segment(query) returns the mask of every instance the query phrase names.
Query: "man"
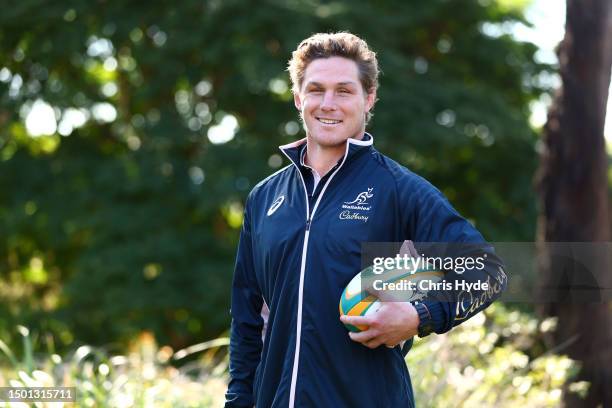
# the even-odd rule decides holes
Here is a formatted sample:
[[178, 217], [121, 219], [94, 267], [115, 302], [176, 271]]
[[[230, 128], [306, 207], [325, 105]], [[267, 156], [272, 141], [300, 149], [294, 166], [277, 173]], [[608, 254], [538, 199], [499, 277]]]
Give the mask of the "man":
[[[306, 132], [306, 138], [280, 148], [292, 163], [259, 183], [247, 199], [234, 276], [231, 307], [230, 378], [225, 407], [414, 407], [411, 383], [403, 355], [415, 334], [443, 333], [488, 306], [505, 286], [505, 276], [499, 262], [478, 231], [455, 211], [441, 193], [426, 181], [375, 150], [372, 136], [364, 131], [376, 99], [378, 69], [376, 56], [360, 38], [348, 33], [315, 34], [300, 43], [289, 64], [295, 102]], [[421, 303], [387, 302], [371, 317], [339, 317], [338, 301], [345, 286], [361, 268], [361, 242], [402, 242], [406, 240], [421, 242], [454, 242], [475, 243], [489, 254], [484, 270], [465, 271], [463, 279], [488, 281], [496, 286], [488, 291], [465, 292], [462, 299], [427, 298]], [[366, 325], [368, 329], [359, 333], [349, 333], [342, 323]], [[262, 309], [270, 311], [265, 332]]]

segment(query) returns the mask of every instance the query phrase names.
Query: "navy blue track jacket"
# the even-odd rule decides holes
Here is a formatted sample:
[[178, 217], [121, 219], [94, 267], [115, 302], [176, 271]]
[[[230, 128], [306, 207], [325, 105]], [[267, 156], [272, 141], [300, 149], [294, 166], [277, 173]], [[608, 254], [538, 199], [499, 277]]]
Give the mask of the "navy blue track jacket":
[[[401, 242], [408, 239], [417, 242], [454, 242], [477, 243], [491, 253], [483, 270], [470, 270], [461, 275], [464, 280], [495, 282], [495, 289], [487, 291], [472, 291], [466, 304], [430, 298], [424, 302], [432, 315], [436, 333], [443, 333], [487, 307], [507, 285], [501, 263], [478, 231], [455, 211], [442, 194], [428, 182], [372, 148], [374, 139], [367, 132], [362, 140], [348, 139], [344, 158], [317, 186], [316, 193], [310, 198], [300, 159], [307, 139], [280, 147], [292, 163], [259, 183], [247, 198], [233, 282], [231, 305], [230, 380], [226, 397], [226, 407], [369, 407], [393, 408], [414, 406], [411, 382], [401, 347], [370, 349], [349, 339], [347, 330], [339, 320], [338, 302], [343, 289], [361, 268], [361, 242]], [[264, 303], [269, 309], [267, 328], [263, 334], [264, 321], [261, 314]], [[346, 206], [360, 197], [360, 206]]]

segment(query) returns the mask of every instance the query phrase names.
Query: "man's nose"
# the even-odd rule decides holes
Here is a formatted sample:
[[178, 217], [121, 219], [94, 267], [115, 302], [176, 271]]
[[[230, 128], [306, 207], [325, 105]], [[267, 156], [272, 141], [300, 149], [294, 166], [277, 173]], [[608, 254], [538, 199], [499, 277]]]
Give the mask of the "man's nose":
[[336, 108], [334, 93], [333, 91], [326, 91], [323, 96], [323, 100], [322, 100], [320, 108], [323, 110], [335, 110]]

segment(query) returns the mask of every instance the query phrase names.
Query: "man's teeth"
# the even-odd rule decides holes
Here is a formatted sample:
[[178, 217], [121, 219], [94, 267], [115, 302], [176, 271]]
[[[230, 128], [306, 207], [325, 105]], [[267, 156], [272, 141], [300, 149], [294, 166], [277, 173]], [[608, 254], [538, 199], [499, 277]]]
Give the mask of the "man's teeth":
[[333, 120], [318, 118], [319, 121], [325, 124], [337, 124], [341, 122], [341, 120]]

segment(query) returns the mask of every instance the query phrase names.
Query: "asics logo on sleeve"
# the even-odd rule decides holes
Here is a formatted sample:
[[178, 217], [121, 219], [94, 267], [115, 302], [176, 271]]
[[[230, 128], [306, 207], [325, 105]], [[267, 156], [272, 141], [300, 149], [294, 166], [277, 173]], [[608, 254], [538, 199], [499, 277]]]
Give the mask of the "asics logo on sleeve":
[[285, 199], [285, 197], [283, 194], [276, 199], [274, 201], [267, 212], [267, 216], [271, 216], [274, 212], [276, 212], [278, 208], [282, 205]]

